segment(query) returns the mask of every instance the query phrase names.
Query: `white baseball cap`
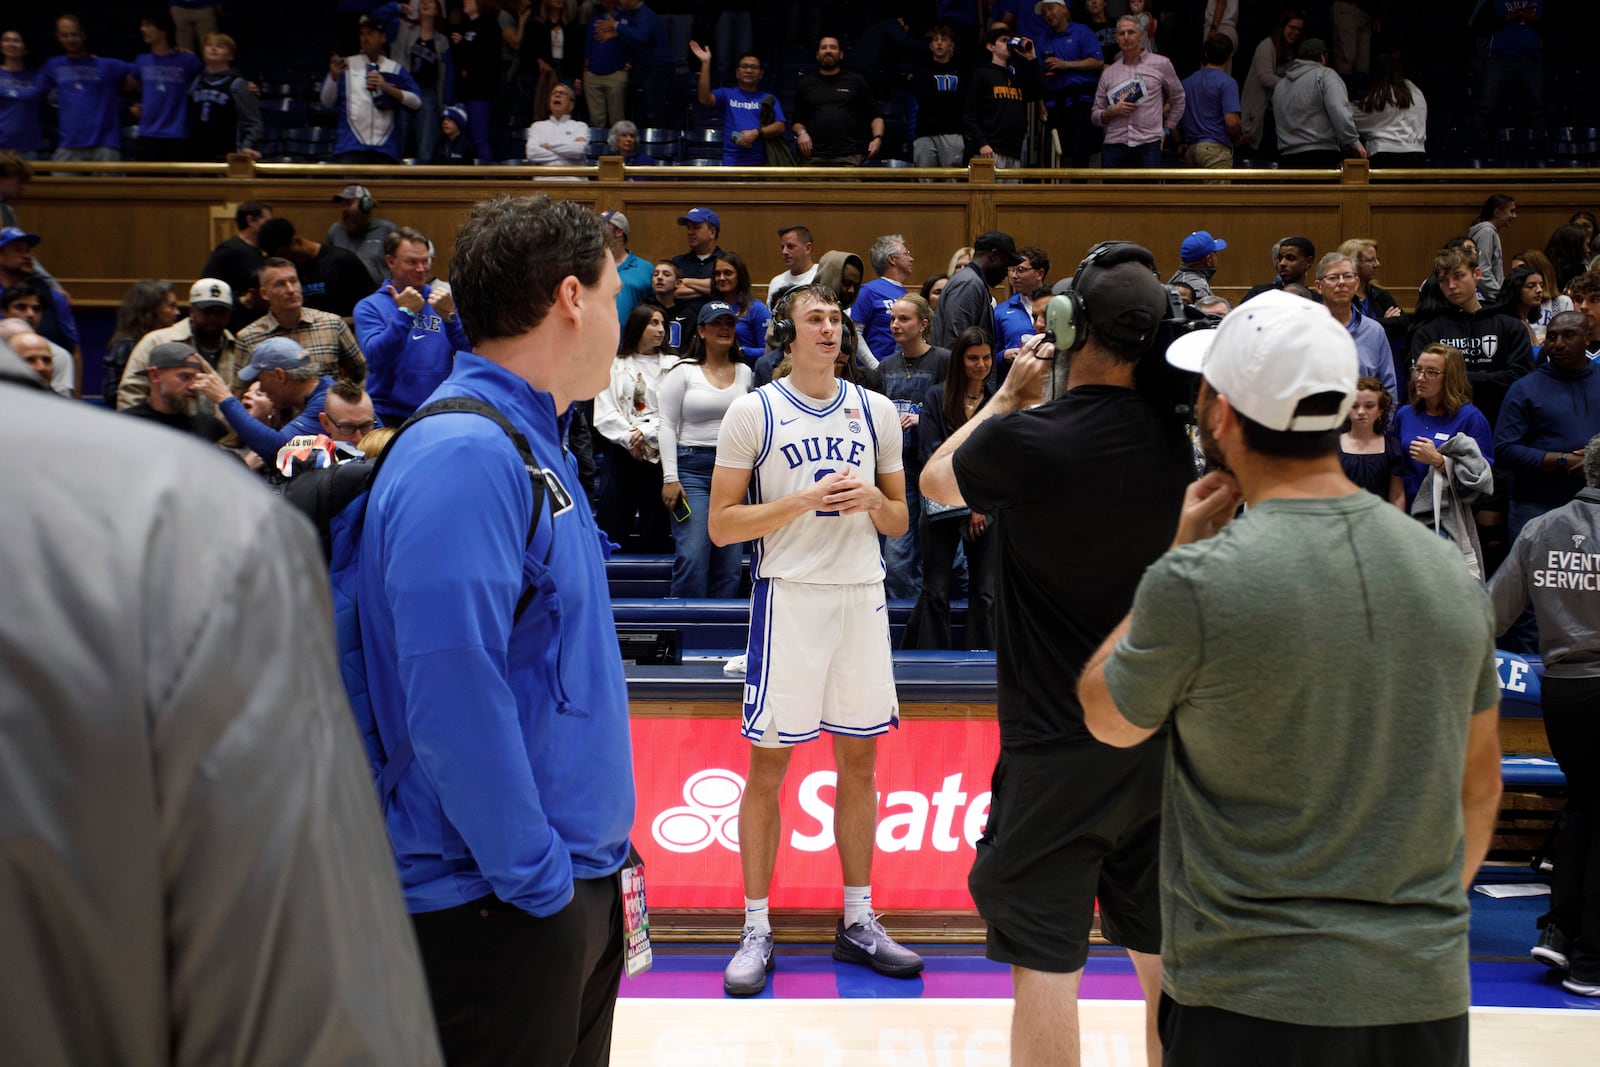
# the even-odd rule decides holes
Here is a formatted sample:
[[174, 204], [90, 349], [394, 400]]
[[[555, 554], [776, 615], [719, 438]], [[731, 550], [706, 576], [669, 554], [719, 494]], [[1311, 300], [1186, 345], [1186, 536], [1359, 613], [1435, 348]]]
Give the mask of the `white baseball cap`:
[[[1304, 432], [1332, 430], [1342, 424], [1353, 402], [1359, 373], [1356, 347], [1349, 333], [1320, 304], [1280, 291], [1269, 291], [1246, 302], [1225, 317], [1217, 329], [1192, 332], [1172, 343], [1165, 356], [1176, 368], [1199, 374], [1242, 415], [1272, 430]], [[1328, 391], [1344, 394], [1336, 414], [1295, 416], [1300, 401]]]

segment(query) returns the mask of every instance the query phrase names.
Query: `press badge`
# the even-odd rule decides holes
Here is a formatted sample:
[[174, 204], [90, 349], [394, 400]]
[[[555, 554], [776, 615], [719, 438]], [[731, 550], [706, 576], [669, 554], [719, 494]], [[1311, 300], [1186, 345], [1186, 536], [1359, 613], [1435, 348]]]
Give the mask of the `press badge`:
[[629, 859], [620, 872], [624, 924], [625, 972], [630, 979], [651, 969], [653, 958], [649, 935], [649, 921], [646, 900], [645, 883], [642, 859], [630, 845]]

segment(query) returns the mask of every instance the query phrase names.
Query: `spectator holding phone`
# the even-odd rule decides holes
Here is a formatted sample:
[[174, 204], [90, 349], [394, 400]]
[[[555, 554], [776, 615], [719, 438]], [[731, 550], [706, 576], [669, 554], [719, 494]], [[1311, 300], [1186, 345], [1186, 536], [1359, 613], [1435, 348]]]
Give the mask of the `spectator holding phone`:
[[680, 361], [663, 376], [659, 387], [662, 482], [661, 501], [672, 515], [675, 546], [671, 596], [736, 598], [740, 579], [741, 546], [737, 543], [719, 547], [712, 544], [707, 527], [711, 481], [722, 420], [731, 403], [752, 389], [751, 367], [734, 359], [736, 313], [726, 302], [712, 299], [700, 309], [696, 331]]

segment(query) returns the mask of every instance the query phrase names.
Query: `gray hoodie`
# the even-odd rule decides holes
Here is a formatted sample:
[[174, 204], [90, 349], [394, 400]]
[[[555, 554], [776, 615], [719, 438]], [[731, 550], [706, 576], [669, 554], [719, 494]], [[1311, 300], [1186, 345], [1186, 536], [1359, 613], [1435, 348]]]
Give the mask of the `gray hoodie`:
[[1584, 488], [1573, 501], [1530, 521], [1523, 529], [1505, 561], [1488, 585], [1499, 631], [1508, 628], [1531, 602], [1539, 619], [1540, 652], [1547, 676], [1570, 678], [1600, 677], [1600, 598], [1594, 594], [1600, 590], [1600, 489]]
[[1273, 93], [1272, 102], [1280, 152], [1334, 150], [1361, 143], [1346, 88], [1336, 72], [1315, 60], [1299, 59], [1292, 62]]

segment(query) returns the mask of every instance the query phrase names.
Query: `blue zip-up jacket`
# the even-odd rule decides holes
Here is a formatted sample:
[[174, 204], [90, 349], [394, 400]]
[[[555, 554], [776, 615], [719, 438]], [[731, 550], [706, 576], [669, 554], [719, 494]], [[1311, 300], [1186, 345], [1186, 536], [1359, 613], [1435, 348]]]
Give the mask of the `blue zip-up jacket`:
[[[493, 422], [476, 414], [442, 414], [417, 423], [398, 439], [369, 495], [355, 583], [370, 702], [388, 752], [408, 733], [416, 756], [384, 808], [407, 906], [414, 914], [458, 906], [491, 894], [536, 916], [554, 915], [573, 897], [573, 880], [610, 876], [625, 862], [635, 806], [627, 693], [605, 574], [603, 542], [579, 482], [576, 464], [561, 446], [567, 417], [557, 418], [551, 397], [500, 366], [469, 352], [458, 352], [452, 373], [431, 399], [472, 395], [497, 407], [522, 433], [553, 484], [531, 545], [526, 544], [533, 495], [529, 477], [511, 442]], [[517, 601], [531, 588], [534, 599], [514, 624]]]
[[1600, 429], [1600, 370], [1591, 363], [1576, 371], [1564, 371], [1546, 363], [1513, 383], [1505, 398], [1495, 428], [1495, 460], [1513, 472], [1509, 493], [1511, 498], [1549, 511], [1570, 501], [1586, 485], [1580, 471], [1548, 472], [1541, 470], [1544, 453], [1580, 451]]
[[368, 364], [367, 392], [372, 396], [375, 410], [389, 426], [400, 426], [450, 374], [455, 352], [471, 348], [458, 317], [447, 321], [426, 303], [433, 287], [423, 286], [424, 306], [416, 315], [399, 307], [388, 291], [388, 279], [376, 291], [356, 304], [353, 315], [356, 337]]

